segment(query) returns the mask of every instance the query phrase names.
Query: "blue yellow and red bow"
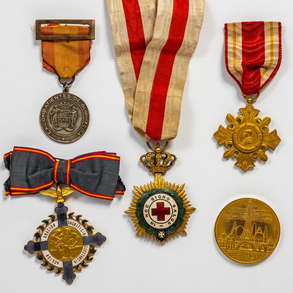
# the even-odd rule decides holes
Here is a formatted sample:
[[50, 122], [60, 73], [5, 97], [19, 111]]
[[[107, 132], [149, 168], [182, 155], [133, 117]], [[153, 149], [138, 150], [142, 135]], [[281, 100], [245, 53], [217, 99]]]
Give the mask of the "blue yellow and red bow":
[[5, 190], [5, 194], [14, 196], [18, 195], [35, 194], [42, 190], [49, 188], [55, 183], [60, 184], [67, 184], [78, 191], [89, 196], [103, 199], [112, 200], [116, 194], [124, 194], [125, 187], [119, 175], [119, 168], [120, 158], [115, 153], [99, 152], [95, 152], [81, 155], [70, 160], [56, 159], [48, 153], [38, 149], [23, 147], [14, 147], [13, 151], [4, 155], [4, 160], [5, 166], [10, 172], [10, 176], [4, 184]]

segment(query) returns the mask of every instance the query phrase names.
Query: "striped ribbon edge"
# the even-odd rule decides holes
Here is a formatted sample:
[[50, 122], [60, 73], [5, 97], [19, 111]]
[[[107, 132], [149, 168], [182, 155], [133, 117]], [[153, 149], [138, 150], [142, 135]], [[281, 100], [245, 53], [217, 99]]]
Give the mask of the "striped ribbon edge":
[[53, 181], [56, 183], [58, 183], [58, 170], [60, 162], [58, 159], [55, 163], [53, 173]]
[[34, 153], [37, 154], [42, 155], [48, 158], [54, 163], [56, 162], [56, 160], [53, 156], [46, 152], [38, 149], [23, 147], [14, 147], [13, 152], [17, 152], [15, 151], [22, 152]]
[[[65, 174], [65, 184], [70, 184], [70, 178], [71, 164], [71, 160], [67, 160]], [[58, 173], [60, 162], [58, 159], [55, 163], [53, 173], [53, 181], [56, 183], [58, 183]]]
[[102, 199], [109, 200], [113, 200], [114, 198], [114, 196], [101, 194], [89, 192], [81, 188], [74, 184], [70, 183], [70, 186], [80, 192], [88, 196]]
[[65, 177], [66, 175], [66, 184], [68, 184], [69, 186], [70, 182], [70, 178], [71, 164], [71, 160], [67, 160], [66, 172]]
[[[282, 58], [282, 26], [280, 22], [243, 22], [239, 23], [225, 23], [224, 27], [225, 35], [225, 63], [226, 69], [229, 74], [236, 82], [239, 86], [242, 92], [247, 95], [254, 94], [258, 93], [261, 89], [269, 83], [276, 74], [280, 66]], [[241, 56], [241, 68], [237, 67], [237, 62], [239, 53], [243, 54], [243, 43], [247, 41], [242, 41], [243, 30], [242, 26], [246, 26], [255, 23], [263, 23], [263, 38], [262, 42], [263, 52], [263, 66], [268, 60], [268, 58], [264, 56], [266, 52], [265, 48], [268, 42], [270, 42], [270, 64], [264, 68], [262, 73], [259, 69], [258, 75], [254, 82], [254, 90], [247, 90], [243, 84], [247, 81], [243, 77], [243, 70], [242, 66], [243, 56]], [[278, 56], [274, 58], [274, 45], [273, 47], [274, 40], [273, 25], [277, 23], [278, 25]], [[263, 81], [265, 73], [269, 70], [273, 63], [273, 62], [277, 57], [277, 62], [273, 70], [269, 76]], [[271, 25], [270, 34], [270, 38], [266, 42], [265, 33], [265, 26], [269, 24]], [[237, 38], [237, 27], [239, 31], [239, 25], [241, 28], [241, 49], [239, 49], [239, 43], [237, 47], [237, 42], [240, 42]], [[233, 27], [233, 32], [232, 37], [228, 35], [229, 28], [227, 28], [232, 25]], [[229, 40], [233, 45], [233, 52], [229, 51]], [[233, 54], [233, 62], [230, 57], [230, 63], [229, 60], [229, 54]], [[252, 83], [251, 81], [248, 82]]]
[[124, 191], [118, 190], [117, 191], [116, 189], [115, 194], [122, 195], [124, 195], [125, 191], [124, 189]]
[[[41, 190], [48, 188], [53, 185], [54, 181], [53, 180], [49, 182], [35, 187], [22, 187], [12, 186], [10, 187], [11, 193], [11, 195], [18, 195], [33, 194], [37, 193]], [[6, 192], [5, 193], [6, 195]]]
[[3, 158], [5, 159], [12, 156], [13, 152], [11, 152], [13, 151], [9, 152], [5, 154], [4, 154]]
[[[53, 180], [49, 182], [36, 187], [28, 188], [13, 186], [10, 187], [10, 191], [6, 190], [5, 189], [5, 194], [6, 196], [13, 195], [11, 196], [18, 195], [35, 194], [39, 192], [41, 190], [49, 187], [52, 186], [54, 181]], [[8, 158], [9, 156], [13, 156], [13, 152], [22, 152], [33, 153], [45, 156], [49, 159], [54, 163], [56, 162], [55, 158], [48, 153], [44, 151], [38, 149], [25, 147], [15, 147], [14, 146], [13, 151], [9, 152], [4, 155], [4, 159]]]
[[239, 86], [242, 91], [242, 86], [240, 82], [236, 77], [230, 70], [229, 68], [228, 53], [228, 25], [230, 24], [226, 23], [225, 24], [224, 26], [225, 30], [224, 28], [225, 34], [225, 63], [226, 69], [229, 74], [235, 81]]
[[115, 155], [105, 155], [95, 154], [91, 155], [87, 155], [78, 157], [70, 161], [72, 165], [78, 162], [79, 162], [92, 159], [103, 159], [116, 161], [120, 161], [120, 157]]

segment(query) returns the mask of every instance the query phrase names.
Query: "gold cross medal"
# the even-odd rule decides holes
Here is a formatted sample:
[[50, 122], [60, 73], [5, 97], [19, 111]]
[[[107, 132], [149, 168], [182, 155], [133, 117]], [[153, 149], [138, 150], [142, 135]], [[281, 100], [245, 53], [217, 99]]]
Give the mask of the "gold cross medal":
[[[175, 1], [171, 0], [154, 2], [149, 0], [147, 5], [140, 5], [130, 2], [119, 0], [107, 0], [107, 4], [110, 18], [115, 52], [129, 117], [135, 130], [146, 142], [148, 147], [152, 151], [140, 157], [140, 161], [150, 172], [155, 174], [155, 181], [139, 187], [135, 186], [135, 190], [131, 205], [125, 213], [129, 215], [133, 222], [138, 236], [146, 237], [158, 242], [162, 245], [179, 234], [186, 235], [186, 226], [191, 214], [196, 209], [191, 206], [184, 189], [184, 185], [166, 182], [162, 176], [176, 162], [176, 156], [165, 151], [170, 140], [174, 139], [177, 135], [179, 125], [181, 105], [185, 82], [190, 58], [196, 48], [203, 19], [204, 11], [204, 0], [186, 1], [186, 5], [180, 5]], [[151, 147], [150, 140], [158, 142], [155, 147]], [[165, 146], [161, 146], [159, 141], [166, 141]], [[134, 16], [133, 9], [139, 12]], [[161, 24], [155, 26], [155, 22]], [[136, 17], [136, 21], [132, 20]]]
[[227, 159], [233, 157], [237, 159], [235, 165], [239, 167], [244, 171], [255, 166], [253, 161], [259, 159], [263, 161], [268, 161], [266, 152], [270, 147], [273, 151], [281, 140], [277, 134], [277, 130], [269, 131], [269, 124], [272, 118], [266, 117], [262, 119], [257, 115], [261, 112], [252, 105], [258, 98], [261, 90], [275, 75], [279, 68], [281, 61], [281, 23], [277, 22], [242, 22], [225, 24], [225, 59], [227, 71], [238, 84], [242, 92], [242, 96], [248, 103], [246, 107], [239, 109], [241, 115], [235, 117], [229, 113], [226, 118], [229, 122], [226, 128], [221, 125], [218, 130], [213, 134], [219, 145], [225, 144], [226, 150], [223, 156]]
[[[65, 197], [76, 191], [80, 192], [93, 197], [112, 200], [115, 194], [123, 194], [125, 188], [118, 174], [119, 166], [119, 158], [112, 153], [98, 152], [82, 155], [70, 160], [56, 159], [46, 152], [36, 149], [21, 147], [15, 147], [13, 152], [7, 153], [4, 157], [5, 166], [10, 170], [10, 176], [5, 183], [5, 195], [17, 196], [38, 193], [55, 198], [57, 202], [55, 213], [50, 215], [39, 224], [32, 240], [28, 241], [24, 247], [25, 251], [35, 255], [37, 259], [41, 261], [41, 265], [56, 274], [61, 274], [63, 279], [70, 285], [76, 277], [76, 273], [87, 267], [93, 259], [97, 249], [106, 241], [106, 237], [98, 232], [94, 232], [94, 227], [81, 215], [72, 212], [68, 212], [68, 208], [64, 205]], [[70, 185], [62, 190], [58, 183]], [[55, 183], [56, 190], [48, 189]], [[101, 176], [102, 172], [107, 172], [107, 176]], [[88, 176], [95, 180], [89, 181]]]

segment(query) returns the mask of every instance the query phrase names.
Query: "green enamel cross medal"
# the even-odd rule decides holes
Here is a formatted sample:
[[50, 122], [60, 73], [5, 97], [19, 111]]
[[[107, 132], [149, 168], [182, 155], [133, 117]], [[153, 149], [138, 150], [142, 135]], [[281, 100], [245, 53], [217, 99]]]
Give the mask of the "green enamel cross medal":
[[162, 149], [158, 143], [154, 150], [147, 142], [148, 147], [153, 150], [140, 158], [141, 163], [150, 170], [150, 172], [155, 173], [155, 180], [149, 184], [140, 187], [134, 186], [135, 190], [131, 205], [125, 213], [129, 214], [136, 228], [137, 236], [143, 236], [158, 242], [162, 245], [169, 239], [181, 234], [186, 235], [185, 229], [189, 219], [190, 215], [195, 209], [190, 205], [184, 190], [184, 184], [180, 186], [175, 184], [169, 183], [164, 180], [162, 176], [176, 161], [176, 156], [164, 151], [168, 143]]
[[50, 189], [41, 191], [42, 194], [53, 197], [57, 197], [58, 206], [54, 209], [56, 214], [48, 216], [49, 219], [43, 220], [41, 225], [37, 227], [37, 231], [34, 235], [34, 241], [29, 241], [23, 248], [31, 254], [35, 254], [37, 259], [42, 262], [42, 266], [47, 267], [47, 270], [63, 275], [63, 279], [70, 285], [76, 277], [75, 273], [88, 266], [88, 262], [92, 261], [96, 250], [96, 246], [101, 246], [107, 238], [100, 233], [93, 234], [94, 228], [88, 224], [88, 220], [81, 218], [81, 215], [76, 215], [72, 212], [68, 214], [68, 208], [64, 205], [64, 201], [63, 197], [75, 191], [73, 188], [69, 187], [62, 189], [58, 185], [56, 191]]
[[[140, 187], [135, 187], [135, 193], [130, 208], [126, 212], [132, 218], [138, 235], [150, 238], [163, 244], [169, 239], [180, 234], [186, 234], [185, 229], [191, 213], [195, 210], [188, 202], [183, 186], [165, 182], [162, 176], [176, 161], [176, 157], [164, 151], [165, 147], [161, 148], [159, 143], [155, 149], [149, 145], [149, 141], [171, 141], [177, 136], [184, 88], [190, 58], [197, 45], [204, 14], [204, 0], [190, 1], [190, 9], [172, 9], [172, 2], [157, 1], [151, 5], [136, 6], [139, 13], [124, 13], [133, 10], [133, 3], [129, 1], [119, 1], [107, 0], [108, 7], [117, 62], [129, 117], [136, 132], [146, 141], [148, 146], [152, 151], [141, 157], [140, 161], [156, 176], [154, 182]], [[141, 15], [146, 15], [146, 22], [152, 29], [143, 29]], [[116, 19], [126, 19], [127, 28], [122, 22]], [[154, 25], [158, 22], [162, 25]]]

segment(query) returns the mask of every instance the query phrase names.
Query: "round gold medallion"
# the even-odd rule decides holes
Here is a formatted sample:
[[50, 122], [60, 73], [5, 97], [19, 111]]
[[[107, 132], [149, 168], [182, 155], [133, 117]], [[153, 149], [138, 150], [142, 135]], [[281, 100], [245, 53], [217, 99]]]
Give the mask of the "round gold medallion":
[[242, 263], [254, 263], [263, 260], [273, 252], [279, 240], [280, 232], [280, 226], [279, 221], [274, 211], [265, 203], [259, 200], [251, 198], [241, 198], [230, 203], [221, 211], [216, 221], [215, 228], [215, 236], [217, 244], [223, 253], [232, 260]]
[[262, 133], [258, 126], [251, 123], [244, 123], [246, 124], [239, 125], [235, 130], [233, 134], [233, 141], [235, 146], [238, 150], [243, 152], [246, 153], [250, 153], [255, 151], [260, 147], [262, 143], [263, 137]]
[[51, 255], [55, 258], [60, 261], [69, 261], [73, 260], [78, 257], [81, 253], [83, 248], [83, 240], [82, 236], [75, 228], [68, 226], [63, 226], [57, 228], [51, 232], [48, 238], [48, 250]]

